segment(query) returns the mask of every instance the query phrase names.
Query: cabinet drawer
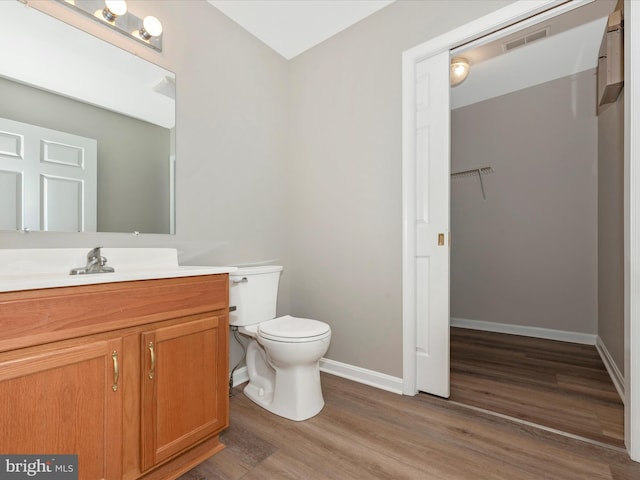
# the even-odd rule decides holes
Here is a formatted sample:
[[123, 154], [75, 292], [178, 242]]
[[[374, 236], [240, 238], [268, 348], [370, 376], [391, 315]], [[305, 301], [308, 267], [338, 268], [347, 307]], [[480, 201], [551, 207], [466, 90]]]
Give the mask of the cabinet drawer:
[[228, 309], [228, 274], [150, 280], [0, 293], [0, 352], [65, 339], [109, 331], [194, 314]]

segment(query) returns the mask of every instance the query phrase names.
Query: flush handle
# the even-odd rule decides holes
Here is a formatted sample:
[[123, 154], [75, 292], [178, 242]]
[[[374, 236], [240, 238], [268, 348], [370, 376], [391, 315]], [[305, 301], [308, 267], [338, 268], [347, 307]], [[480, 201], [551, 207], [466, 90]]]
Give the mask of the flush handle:
[[439, 233], [438, 236], [438, 246], [444, 246], [445, 244], [445, 234], [443, 233]]

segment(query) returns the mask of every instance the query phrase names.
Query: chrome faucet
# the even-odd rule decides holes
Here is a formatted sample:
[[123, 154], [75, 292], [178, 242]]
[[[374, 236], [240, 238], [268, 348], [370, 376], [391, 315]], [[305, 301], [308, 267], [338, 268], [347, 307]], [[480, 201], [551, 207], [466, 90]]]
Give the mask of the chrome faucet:
[[107, 258], [101, 255], [101, 247], [92, 248], [87, 255], [87, 265], [84, 267], [80, 267], [74, 268], [70, 271], [70, 275], [88, 274], [105, 273], [111, 273], [115, 271], [113, 267], [106, 266]]

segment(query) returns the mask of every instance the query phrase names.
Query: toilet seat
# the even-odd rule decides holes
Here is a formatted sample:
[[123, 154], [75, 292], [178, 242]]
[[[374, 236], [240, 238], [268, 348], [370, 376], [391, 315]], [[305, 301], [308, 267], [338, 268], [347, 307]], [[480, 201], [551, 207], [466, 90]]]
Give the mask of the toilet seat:
[[275, 341], [294, 343], [299, 343], [315, 341], [330, 335], [331, 331], [328, 324], [316, 320], [294, 317], [288, 315], [260, 323], [257, 330], [258, 335], [263, 338]]

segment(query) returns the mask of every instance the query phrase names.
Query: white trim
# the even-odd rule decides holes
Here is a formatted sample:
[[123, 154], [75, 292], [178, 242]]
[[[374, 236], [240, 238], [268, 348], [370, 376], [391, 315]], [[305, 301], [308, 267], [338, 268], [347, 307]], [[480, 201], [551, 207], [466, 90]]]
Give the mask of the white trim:
[[415, 169], [416, 138], [415, 107], [415, 72], [418, 55], [410, 54], [414, 50], [403, 53], [402, 68], [402, 115], [403, 119], [402, 136], [402, 200], [403, 204], [402, 215], [403, 244], [402, 255], [403, 268], [402, 277], [403, 327], [403, 394], [412, 396], [417, 394], [416, 321], [417, 316], [416, 293], [416, 268], [415, 264], [416, 244], [416, 227], [414, 221], [416, 217], [416, 187], [413, 173]]
[[[402, 59], [402, 87], [403, 91], [402, 108], [403, 131], [402, 136], [402, 159], [403, 165], [402, 182], [403, 210], [402, 214], [403, 250], [402, 258], [403, 264], [402, 280], [403, 284], [403, 393], [407, 395], [417, 395], [416, 382], [416, 275], [414, 261], [416, 251], [414, 218], [416, 193], [413, 174], [415, 154], [415, 94], [414, 89], [415, 65], [421, 60], [492, 33], [544, 11], [554, 8], [559, 13], [575, 6], [574, 2], [565, 3], [564, 0], [527, 0], [516, 2], [483, 17], [403, 52]], [[574, 1], [582, 4], [589, 3], [579, 0]]]
[[640, 150], [637, 143], [640, 133], [640, 76], [637, 71], [640, 61], [640, 50], [631, 47], [638, 44], [640, 32], [640, 5], [629, 0], [624, 1], [625, 31], [624, 69], [625, 73], [625, 133], [625, 236], [625, 380], [625, 442], [632, 460], [640, 461], [640, 167]]
[[603, 341], [600, 336], [597, 336], [596, 343], [595, 345], [608, 373], [623, 403], [625, 402], [625, 393], [624, 378]]
[[[320, 370], [326, 373], [349, 379], [353, 381], [394, 393], [402, 394], [403, 382], [401, 378], [396, 377], [333, 360], [322, 358], [320, 362]], [[567, 338], [576, 338], [576, 336], [590, 337], [591, 335], [532, 327], [527, 327], [457, 318], [451, 318], [451, 326], [455, 327], [504, 333], [578, 343], [593, 344], [589, 341], [582, 342], [573, 340], [567, 340]], [[622, 375], [600, 337], [598, 336], [595, 341], [595, 345], [612, 380], [623, 402], [625, 398], [624, 393], [624, 380]], [[247, 366], [235, 370], [233, 377], [233, 388], [249, 380]]]
[[[383, 390], [398, 394], [402, 394], [402, 387], [403, 383], [401, 378], [396, 377], [344, 363], [324, 358], [320, 359], [320, 371], [374, 387]], [[239, 385], [249, 380], [247, 367], [245, 366], [235, 370], [233, 377], [233, 387]]]
[[[558, 7], [558, 14], [568, 10], [563, 4], [566, 0], [522, 0], [516, 2], [448, 32], [417, 46], [403, 52], [403, 58], [411, 58], [414, 64], [423, 59], [446, 50], [454, 50], [465, 44], [502, 29], [522, 20], [526, 19], [551, 8]], [[579, 0], [574, 0], [581, 4], [590, 3]]]
[[596, 345], [596, 334], [591, 334], [544, 328], [476, 320], [450, 317], [450, 326], [455, 327], [509, 334], [546, 339], [589, 345]]
[[248, 374], [248, 370], [246, 366], [244, 366], [234, 371], [233, 376], [233, 381], [232, 386], [234, 387], [248, 381], [249, 379]]
[[347, 364], [324, 358], [320, 359], [320, 370], [324, 372], [383, 390], [398, 394], [403, 394], [403, 379], [378, 372]]
[[495, 41], [506, 36], [520, 31], [534, 25], [539, 24], [560, 14], [565, 13], [593, 2], [594, 0], [575, 0], [571, 2], [562, 4], [536, 14], [527, 16], [523, 16], [521, 21], [499, 30], [491, 31], [487, 34], [477, 39], [463, 44], [456, 48], [451, 49], [451, 53], [452, 57], [457, 56], [465, 52], [479, 47]]

